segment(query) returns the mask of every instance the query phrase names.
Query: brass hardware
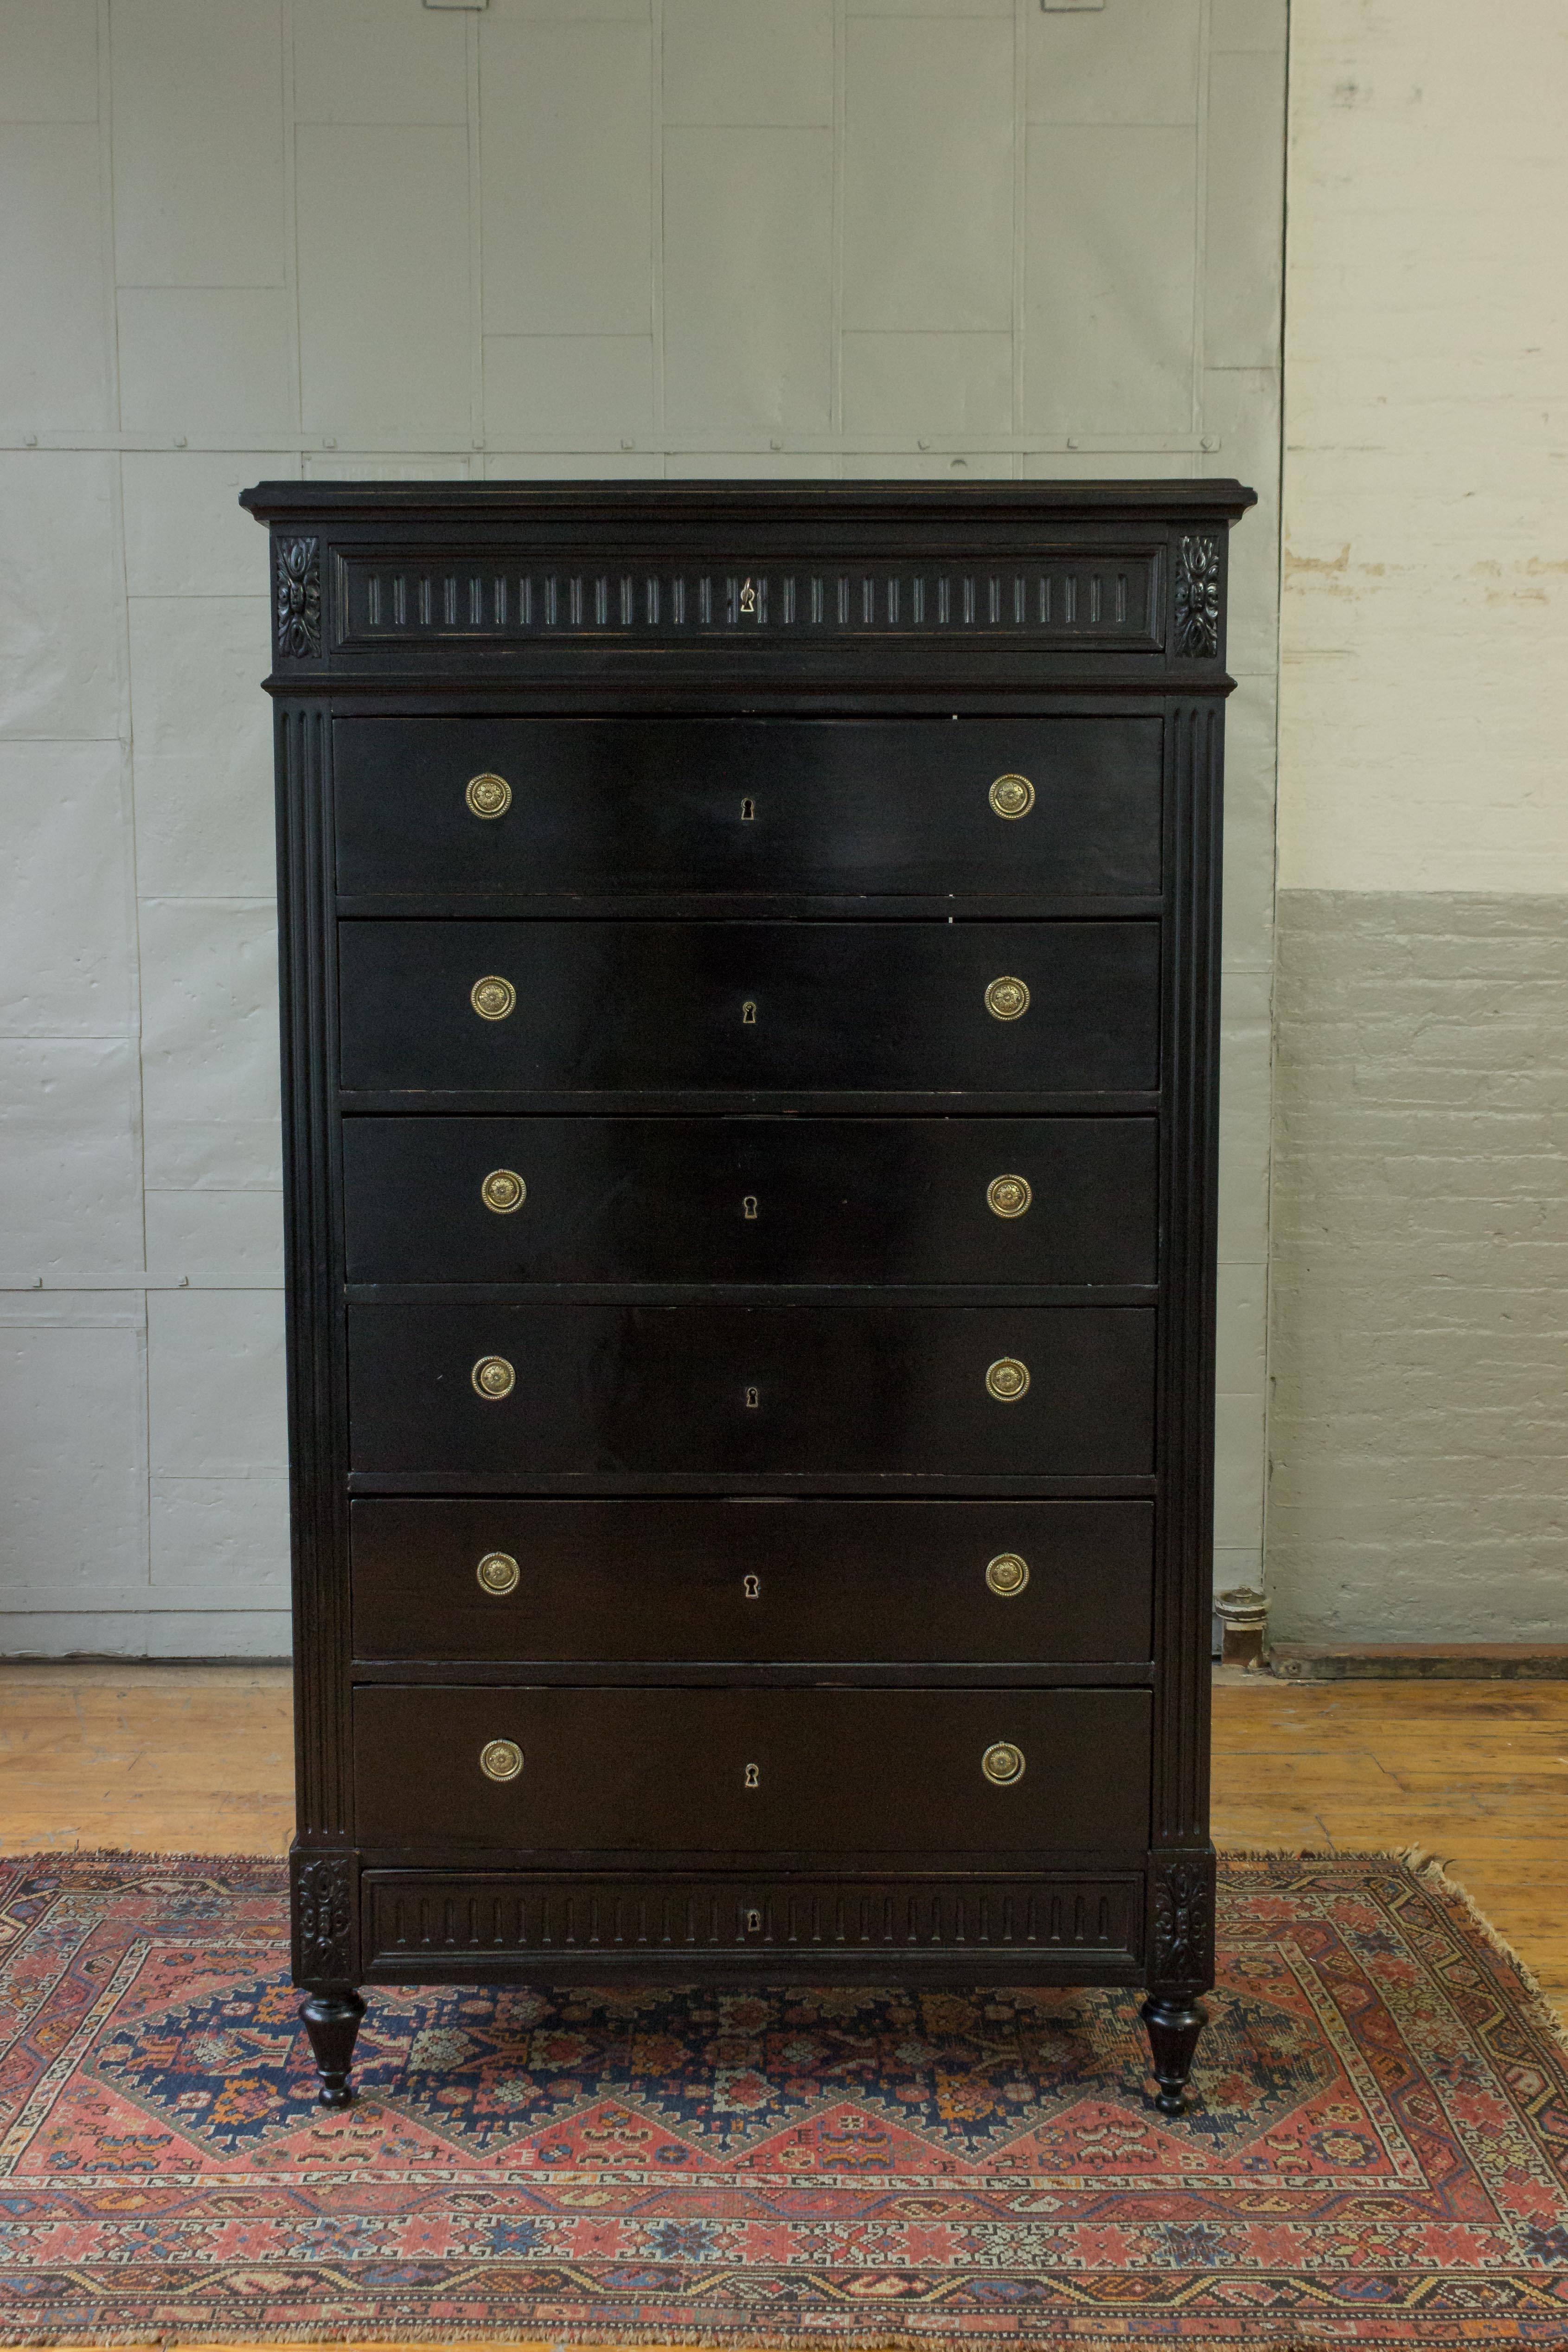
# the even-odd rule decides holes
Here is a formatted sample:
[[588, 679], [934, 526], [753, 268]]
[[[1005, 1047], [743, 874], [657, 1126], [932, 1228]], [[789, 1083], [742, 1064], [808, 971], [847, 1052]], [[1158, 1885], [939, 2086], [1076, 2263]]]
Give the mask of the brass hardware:
[[745, 1391], [745, 1402], [747, 1409], [758, 1409], [759, 1405], [759, 1391], [758, 1387], [748, 1385]]
[[757, 594], [751, 580], [748, 576], [742, 588], [739, 602], [739, 609], [744, 614], [754, 614], [757, 609]]
[[1030, 999], [1029, 988], [1023, 981], [1014, 976], [999, 976], [989, 983], [985, 992], [986, 1010], [999, 1021], [1011, 1021], [1020, 1017], [1027, 1011]]
[[988, 1367], [986, 1376], [986, 1386], [991, 1396], [1000, 1402], [1009, 1402], [1021, 1400], [1030, 1387], [1030, 1376], [1027, 1366], [1019, 1360], [1005, 1357], [995, 1361]]
[[504, 1597], [517, 1589], [520, 1572], [517, 1562], [514, 1557], [499, 1550], [486, 1553], [478, 1562], [476, 1570], [476, 1579], [483, 1591], [495, 1597]]
[[511, 803], [512, 796], [511, 787], [504, 778], [488, 772], [474, 776], [468, 782], [465, 796], [468, 808], [477, 818], [495, 819], [504, 814]]
[[757, 1006], [755, 1001], [746, 1000], [743, 1003], [742, 1016], [743, 1025], [755, 1025], [757, 1019]]
[[1010, 772], [997, 778], [989, 788], [988, 799], [993, 811], [1000, 817], [1010, 820], [1021, 818], [1030, 811], [1035, 803], [1035, 789], [1028, 778]]
[[1024, 1590], [1030, 1580], [1030, 1566], [1021, 1556], [1011, 1552], [1003, 1552], [995, 1556], [988, 1562], [985, 1572], [986, 1582], [992, 1592], [999, 1597], [1015, 1597]]
[[743, 1596], [750, 1601], [760, 1598], [760, 1577], [755, 1573], [747, 1573], [743, 1579]]
[[758, 1213], [758, 1197], [749, 1194], [743, 1197], [743, 1216], [746, 1221], [756, 1221]]
[[1028, 1211], [1032, 1202], [1032, 1190], [1027, 1179], [1016, 1174], [1004, 1174], [994, 1179], [988, 1186], [987, 1195], [988, 1205], [998, 1217], [1009, 1220], [1020, 1216]]
[[988, 1780], [998, 1786], [1011, 1785], [1020, 1780], [1026, 1770], [1026, 1759], [1021, 1750], [1011, 1743], [998, 1740], [986, 1750], [981, 1760], [982, 1769]]
[[755, 820], [755, 806], [753, 799], [749, 797], [743, 798], [741, 812], [741, 821], [750, 822]]
[[499, 1356], [493, 1355], [481, 1358], [474, 1365], [471, 1376], [472, 1384], [477, 1395], [487, 1401], [498, 1401], [509, 1393], [515, 1385], [516, 1376], [513, 1364]]
[[516, 991], [510, 982], [501, 976], [488, 975], [476, 981], [470, 992], [472, 1005], [479, 1016], [488, 1021], [500, 1021], [510, 1013], [516, 1004]]
[[486, 1777], [497, 1782], [507, 1782], [517, 1777], [523, 1769], [524, 1759], [521, 1751], [516, 1743], [508, 1739], [497, 1739], [486, 1743], [480, 1752], [480, 1768]]
[[521, 1177], [510, 1170], [498, 1169], [489, 1172], [483, 1181], [481, 1188], [482, 1199], [486, 1208], [497, 1214], [511, 1213], [521, 1206], [526, 1198], [527, 1187]]
[[748, 1908], [745, 1914], [746, 1932], [753, 1934], [760, 1932], [762, 1925], [762, 1912], [757, 1908]]
[[759, 1768], [754, 1763], [748, 1763], [745, 1768], [744, 1786], [748, 1790], [754, 1790], [759, 1787]]

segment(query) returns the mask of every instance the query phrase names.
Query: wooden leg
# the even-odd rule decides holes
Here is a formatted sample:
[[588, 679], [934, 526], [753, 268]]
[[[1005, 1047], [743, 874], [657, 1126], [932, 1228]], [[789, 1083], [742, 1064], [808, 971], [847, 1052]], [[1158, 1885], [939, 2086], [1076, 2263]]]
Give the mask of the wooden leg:
[[1186, 2089], [1197, 2041], [1207, 2020], [1207, 2012], [1199, 2003], [1185, 1995], [1168, 1997], [1152, 1992], [1144, 2003], [1141, 2013], [1147, 2028], [1153, 2060], [1153, 2071], [1159, 2086], [1157, 2105], [1162, 2113], [1174, 2116], [1183, 2112]]
[[307, 2028], [320, 2080], [319, 2105], [331, 2110], [350, 2106], [354, 2095], [348, 2082], [357, 2033], [365, 2011], [365, 2001], [350, 1987], [310, 1988], [298, 2013]]

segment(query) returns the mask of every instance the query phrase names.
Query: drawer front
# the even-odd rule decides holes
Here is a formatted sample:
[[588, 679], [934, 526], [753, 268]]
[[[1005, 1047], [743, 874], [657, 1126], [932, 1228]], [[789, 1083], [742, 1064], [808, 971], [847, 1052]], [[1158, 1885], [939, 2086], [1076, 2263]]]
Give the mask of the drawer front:
[[349, 1279], [366, 1282], [692, 1281], [829, 1283], [928, 1282], [1150, 1285], [1156, 1276], [1156, 1128], [1153, 1118], [357, 1118], [344, 1122], [344, 1193]]
[[1134, 1690], [753, 1690], [382, 1687], [354, 1692], [355, 1833], [361, 1845], [559, 1852], [891, 1853], [1129, 1851], [1147, 1845], [1150, 1694]]
[[[340, 719], [333, 729], [338, 887], [349, 895], [443, 891], [470, 894], [686, 892], [1155, 894], [1160, 887], [1162, 720], [1155, 715], [878, 721], [827, 720], [412, 719]], [[477, 790], [472, 806], [467, 787], [479, 775], [502, 780]]]
[[371, 1869], [361, 1878], [361, 1967], [366, 1979], [386, 1982], [482, 1981], [493, 1975], [555, 1983], [689, 1982], [694, 1965], [722, 1966], [726, 1978], [778, 1982], [780, 1970], [811, 1980], [884, 1983], [893, 1978], [956, 1985], [1125, 1981], [1141, 1973], [1145, 1938], [1145, 1878], [1131, 1871], [922, 1874], [900, 1878], [889, 1871], [816, 1873], [639, 1868], [568, 1873], [489, 1869], [481, 1864], [455, 1870]]
[[[339, 926], [342, 1083], [366, 1090], [861, 1089], [955, 1093], [1151, 1090], [1157, 1082], [1159, 927], [1154, 921], [1030, 923], [355, 922]], [[497, 1018], [476, 1010], [473, 992], [484, 980], [505, 984], [482, 998]], [[997, 981], [1024, 983], [1027, 1006], [1015, 987], [990, 996]]]
[[609, 1474], [1141, 1475], [1153, 1471], [1155, 1316], [1149, 1308], [977, 1308], [365, 1304], [349, 1308], [350, 1464], [355, 1472], [390, 1474]]
[[1143, 1501], [874, 1502], [854, 1500], [460, 1499], [361, 1498], [350, 1506], [354, 1647], [361, 1659], [816, 1662], [820, 1661], [1136, 1662], [1151, 1653], [1153, 1506]]

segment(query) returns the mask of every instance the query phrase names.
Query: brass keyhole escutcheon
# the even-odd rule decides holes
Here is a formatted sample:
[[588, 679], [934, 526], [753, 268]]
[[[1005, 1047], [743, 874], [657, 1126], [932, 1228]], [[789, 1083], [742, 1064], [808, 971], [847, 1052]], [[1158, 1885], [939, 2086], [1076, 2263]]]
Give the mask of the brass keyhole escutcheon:
[[1011, 1021], [1021, 1017], [1030, 1006], [1030, 993], [1026, 982], [1015, 976], [1006, 975], [993, 979], [985, 991], [985, 1007], [992, 1016], [1000, 1021]]
[[477, 817], [487, 820], [498, 818], [506, 813], [512, 801], [511, 787], [505, 778], [487, 772], [474, 776], [467, 784], [465, 796], [469, 810]]
[[483, 1591], [491, 1596], [504, 1597], [516, 1590], [519, 1582], [520, 1573], [517, 1560], [512, 1556], [501, 1551], [492, 1551], [482, 1557], [476, 1568], [476, 1580]]
[[985, 1572], [986, 1582], [992, 1592], [999, 1597], [1015, 1597], [1024, 1590], [1030, 1580], [1030, 1566], [1021, 1556], [1011, 1552], [1003, 1552], [995, 1556], [988, 1562]]
[[743, 585], [739, 599], [739, 609], [741, 613], [749, 615], [756, 614], [758, 602], [757, 593], [752, 581], [748, 576]]
[[1032, 1190], [1027, 1179], [1018, 1174], [1004, 1174], [993, 1179], [988, 1189], [987, 1199], [989, 1209], [1001, 1219], [1010, 1220], [1025, 1214], [1032, 1203]]
[[524, 1760], [522, 1752], [516, 1743], [508, 1739], [497, 1739], [486, 1743], [481, 1750], [479, 1759], [481, 1769], [488, 1779], [499, 1782], [506, 1782], [517, 1779], [523, 1769]]
[[758, 1409], [759, 1405], [759, 1391], [757, 1386], [747, 1385], [745, 1391], [745, 1402], [747, 1409]]
[[987, 1370], [986, 1386], [990, 1395], [998, 1402], [1010, 1402], [1021, 1400], [1030, 1387], [1030, 1376], [1028, 1368], [1021, 1360], [1008, 1356], [992, 1362]]
[[1035, 791], [1031, 781], [1014, 772], [998, 777], [990, 786], [988, 795], [990, 806], [1000, 818], [1014, 820], [1025, 816], [1035, 804]]
[[488, 1021], [498, 1021], [507, 1017], [513, 1010], [517, 1000], [515, 988], [507, 979], [497, 975], [486, 975], [476, 981], [470, 992], [470, 1002], [480, 1017]]
[[759, 1933], [762, 1926], [762, 1912], [757, 1908], [748, 1908], [745, 1914], [746, 1932], [752, 1934]]
[[757, 1790], [760, 1784], [759, 1768], [754, 1763], [749, 1763], [745, 1766], [744, 1785], [747, 1790]]
[[510, 1214], [521, 1206], [527, 1196], [527, 1184], [517, 1172], [507, 1169], [498, 1169], [489, 1172], [483, 1181], [481, 1190], [484, 1205], [497, 1214]]
[[758, 1196], [748, 1194], [743, 1197], [743, 1216], [746, 1221], [757, 1221], [758, 1213]]
[[981, 1759], [982, 1769], [988, 1780], [998, 1786], [1011, 1785], [1020, 1780], [1026, 1770], [1026, 1759], [1021, 1750], [1011, 1742], [998, 1741], [988, 1748]]
[[757, 1003], [751, 1000], [743, 1001], [742, 1016], [743, 1025], [755, 1025], [757, 1021]]
[[741, 821], [751, 822], [755, 820], [755, 803], [751, 797], [743, 798], [741, 809]]
[[491, 1355], [481, 1358], [474, 1365], [471, 1375], [472, 1385], [478, 1395], [486, 1401], [498, 1401], [507, 1395], [515, 1386], [516, 1378], [515, 1370], [511, 1363], [500, 1356]]
[[743, 1588], [744, 1597], [749, 1601], [755, 1601], [760, 1598], [760, 1577], [755, 1573], [747, 1573], [743, 1579]]

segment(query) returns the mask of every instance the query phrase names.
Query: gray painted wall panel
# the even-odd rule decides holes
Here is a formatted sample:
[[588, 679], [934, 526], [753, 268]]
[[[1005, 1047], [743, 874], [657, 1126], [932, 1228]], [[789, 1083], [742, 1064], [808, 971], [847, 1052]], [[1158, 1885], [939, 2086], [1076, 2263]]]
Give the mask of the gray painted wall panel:
[[480, 13], [382, 0], [15, 0], [0, 13], [0, 188], [26, 233], [0, 262], [8, 338], [0, 363], [0, 1131], [8, 1150], [0, 1319], [12, 1312], [13, 1399], [48, 1392], [72, 1350], [113, 1368], [115, 1460], [83, 1484], [69, 1444], [0, 1453], [0, 1647], [272, 1653], [285, 1647], [277, 1083], [265, 541], [233, 501], [256, 478], [1243, 476], [1264, 501], [1236, 533], [1231, 661], [1243, 681], [1230, 756], [1219, 1577], [1257, 1576], [1260, 1558], [1280, 394], [1278, 112], [1285, 84], [1282, 0], [1126, 0], [1046, 13], [1032, 0], [498, 0]]

